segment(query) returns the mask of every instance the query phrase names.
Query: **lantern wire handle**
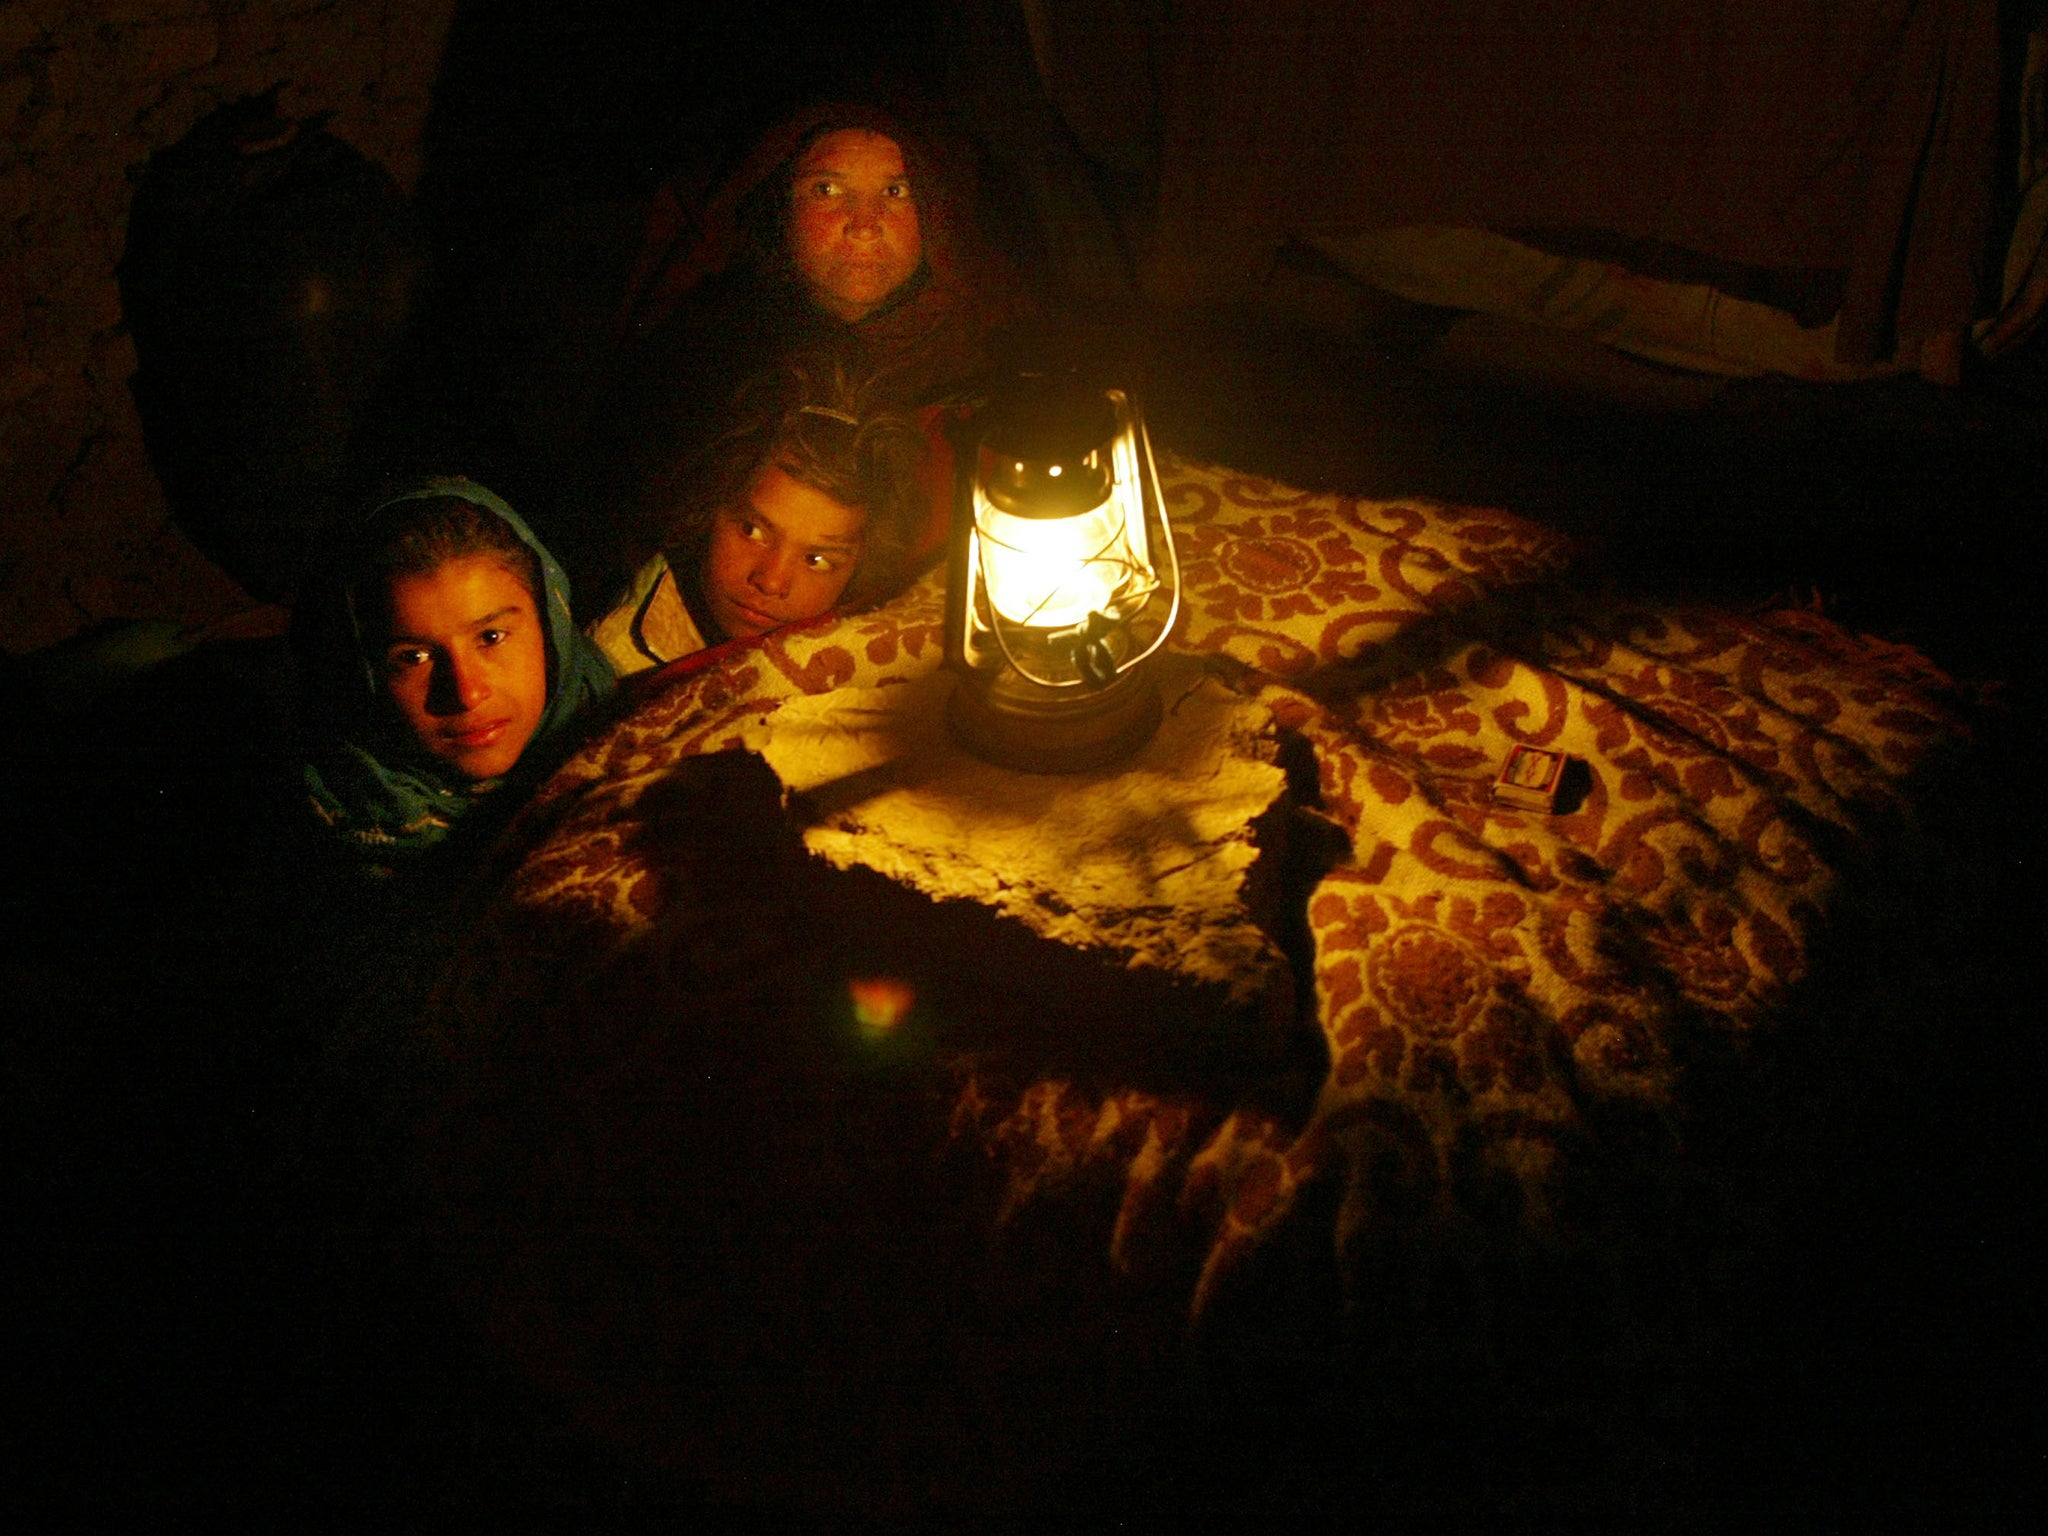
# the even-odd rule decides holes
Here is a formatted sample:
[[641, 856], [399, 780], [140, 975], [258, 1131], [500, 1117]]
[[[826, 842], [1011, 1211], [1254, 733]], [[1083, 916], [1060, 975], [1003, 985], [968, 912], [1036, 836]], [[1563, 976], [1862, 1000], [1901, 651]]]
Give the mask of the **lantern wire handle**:
[[1129, 664], [1135, 666], [1159, 650], [1170, 636], [1177, 621], [1181, 600], [1181, 578], [1176, 547], [1170, 521], [1165, 512], [1164, 497], [1145, 422], [1140, 414], [1136, 422], [1138, 442], [1143, 453], [1147, 483], [1152, 489], [1157, 500], [1158, 523], [1172, 573], [1172, 597], [1166, 621], [1151, 646]]

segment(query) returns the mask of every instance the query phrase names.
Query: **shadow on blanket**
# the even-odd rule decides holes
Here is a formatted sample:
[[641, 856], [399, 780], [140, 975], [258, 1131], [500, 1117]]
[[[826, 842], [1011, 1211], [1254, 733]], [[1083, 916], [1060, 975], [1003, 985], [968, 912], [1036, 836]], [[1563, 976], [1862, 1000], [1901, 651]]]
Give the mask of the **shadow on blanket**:
[[[1827, 1024], [1881, 1011], [1882, 979], [1816, 967], [1830, 924], [1925, 860], [1909, 786], [1963, 737], [1943, 680], [1915, 656], [1851, 638], [1815, 616], [1645, 608], [1556, 584], [1569, 552], [1553, 537], [1496, 511], [1352, 501], [1180, 464], [1168, 475], [1188, 584], [1182, 649], [1216, 657], [1292, 745], [1297, 795], [1343, 837], [1292, 870], [1305, 1028], [1279, 1049], [1248, 1050], [1199, 993], [807, 857], [759, 760], [726, 748], [785, 697], [920, 676], [938, 663], [936, 586], [827, 630], [778, 636], [658, 693], [563, 769], [512, 834], [504, 890], [485, 908], [442, 987], [432, 1027], [448, 1073], [418, 1147], [422, 1233], [463, 1317], [637, 1475], [791, 1518], [900, 1520], [994, 1510], [1217, 1508], [1313, 1475], [1382, 1494], [1414, 1460], [1457, 1487], [1463, 1456], [1568, 1469], [1617, 1458], [1650, 1482], [1670, 1471], [1665, 1427], [1731, 1383], [1792, 1247], [1781, 1160]], [[1557, 746], [1587, 763], [1591, 788], [1571, 813], [1547, 818], [1490, 802], [1490, 771], [1515, 740]], [[850, 976], [914, 977], [919, 1003], [895, 1032], [862, 1032], [846, 1000]]]

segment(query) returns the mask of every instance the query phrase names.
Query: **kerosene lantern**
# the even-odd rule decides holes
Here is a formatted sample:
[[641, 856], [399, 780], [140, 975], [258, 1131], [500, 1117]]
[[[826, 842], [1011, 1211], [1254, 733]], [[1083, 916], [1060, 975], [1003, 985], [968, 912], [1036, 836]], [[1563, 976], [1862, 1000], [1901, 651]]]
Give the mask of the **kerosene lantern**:
[[1081, 772], [1113, 763], [1149, 742], [1161, 719], [1160, 691], [1146, 663], [1164, 644], [1179, 609], [1179, 571], [1141, 412], [1127, 391], [1092, 388], [1063, 377], [1015, 381], [955, 433], [957, 479], [948, 573], [947, 660], [962, 675], [948, 703], [949, 725], [962, 746], [988, 762], [1032, 773]]

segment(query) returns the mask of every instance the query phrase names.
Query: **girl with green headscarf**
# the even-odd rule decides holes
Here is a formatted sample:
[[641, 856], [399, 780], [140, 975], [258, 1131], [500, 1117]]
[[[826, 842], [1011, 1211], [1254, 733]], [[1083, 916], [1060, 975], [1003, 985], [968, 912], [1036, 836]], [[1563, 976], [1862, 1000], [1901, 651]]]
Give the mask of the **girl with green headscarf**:
[[495, 828], [573, 743], [569, 726], [613, 691], [612, 665], [572, 624], [567, 577], [525, 523], [499, 497], [463, 478], [423, 481], [377, 503], [329, 544], [310, 576], [294, 624], [293, 639], [307, 678], [311, 747], [304, 777], [314, 810], [328, 833], [372, 871], [390, 874], [480, 822]]

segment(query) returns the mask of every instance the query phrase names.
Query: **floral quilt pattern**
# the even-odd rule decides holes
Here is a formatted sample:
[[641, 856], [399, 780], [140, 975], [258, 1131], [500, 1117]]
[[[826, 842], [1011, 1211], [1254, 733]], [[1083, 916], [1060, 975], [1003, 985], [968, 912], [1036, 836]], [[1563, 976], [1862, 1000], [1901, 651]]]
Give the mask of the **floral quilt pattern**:
[[[1615, 1221], [1625, 1173], [1685, 1158], [1695, 1062], [1739, 1054], [1801, 980], [1833, 902], [1887, 841], [1911, 834], [1914, 772], [1965, 735], [1946, 680], [1914, 654], [1857, 638], [1804, 610], [1745, 617], [1716, 607], [1642, 603], [1573, 587], [1568, 541], [1502, 511], [1313, 493], [1170, 457], [1162, 467], [1184, 584], [1177, 646], [1211, 656], [1313, 759], [1313, 816], [1335, 849], [1305, 891], [1312, 1048], [1262, 1081], [1155, 1083], [964, 1050], [943, 1061], [931, 1143], [985, 1182], [984, 1239], [998, 1263], [1041, 1275], [1050, 1230], [1090, 1282], [1142, 1291], [1154, 1311], [1190, 1328], [1304, 1244], [1329, 1266], [1344, 1326], [1364, 1330], [1396, 1304], [1388, 1276], [1514, 1244], [1544, 1252]], [[741, 726], [797, 694], [908, 679], [941, 665], [943, 594], [934, 577], [882, 609], [786, 631], [672, 673], [559, 773], [514, 828], [498, 890], [444, 993], [444, 1031], [468, 1053], [593, 994], [643, 1010], [706, 950], [716, 917], [683, 910], [675, 864], [708, 855], [668, 834], [682, 765], [735, 744]], [[1565, 751], [1585, 767], [1582, 786], [1555, 815], [1510, 808], [1490, 796], [1493, 774], [1518, 742]]]

